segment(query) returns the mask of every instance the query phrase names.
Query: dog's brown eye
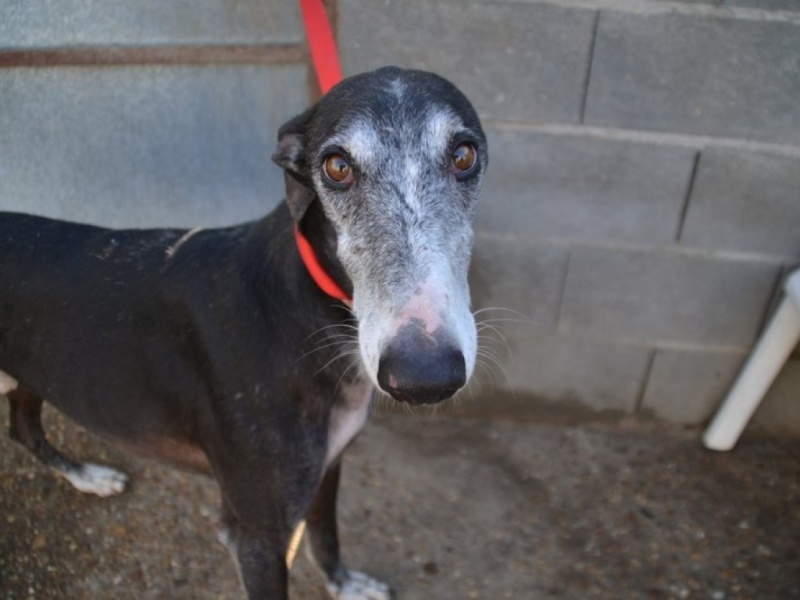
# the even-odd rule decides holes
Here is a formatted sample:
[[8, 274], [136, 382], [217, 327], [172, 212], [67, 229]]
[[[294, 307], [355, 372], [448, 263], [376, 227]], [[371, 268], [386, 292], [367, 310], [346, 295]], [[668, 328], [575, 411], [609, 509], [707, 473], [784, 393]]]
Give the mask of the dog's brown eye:
[[475, 166], [477, 162], [477, 151], [474, 145], [467, 143], [463, 143], [457, 146], [452, 155], [452, 165], [457, 175], [465, 175], [470, 172]]
[[332, 154], [326, 158], [323, 166], [323, 170], [327, 178], [335, 184], [346, 185], [352, 182], [353, 177], [352, 168], [344, 157], [338, 154]]

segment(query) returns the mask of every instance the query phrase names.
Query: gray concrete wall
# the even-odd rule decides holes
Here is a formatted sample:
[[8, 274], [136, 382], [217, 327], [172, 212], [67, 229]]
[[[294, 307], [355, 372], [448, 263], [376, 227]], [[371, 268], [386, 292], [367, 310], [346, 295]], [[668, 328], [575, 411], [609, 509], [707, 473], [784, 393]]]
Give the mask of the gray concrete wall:
[[156, 0], [6, 0], [0, 7], [0, 209], [31, 212], [113, 226], [225, 225], [262, 215], [282, 199], [283, 177], [269, 159], [275, 147], [277, 127], [307, 106], [309, 93], [304, 34], [296, 3], [277, 0], [183, 0], [167, 2]]
[[[345, 72], [349, 75], [389, 63], [434, 70], [455, 81], [478, 106], [490, 138], [490, 171], [478, 220], [473, 280], [476, 306], [503, 332], [504, 342], [487, 334], [482, 384], [465, 409], [535, 415], [544, 407], [570, 411], [577, 407], [698, 424], [707, 420], [739, 369], [777, 298], [783, 276], [800, 262], [800, 0], [493, 0], [340, 0], [334, 4]], [[307, 103], [310, 91], [303, 35], [296, 3], [286, 0], [137, 0], [13, 0], [0, 3], [0, 207], [117, 226], [226, 224], [261, 215], [281, 199], [282, 177], [269, 161], [278, 126]], [[756, 418], [762, 425], [800, 431], [800, 359], [789, 362]]]

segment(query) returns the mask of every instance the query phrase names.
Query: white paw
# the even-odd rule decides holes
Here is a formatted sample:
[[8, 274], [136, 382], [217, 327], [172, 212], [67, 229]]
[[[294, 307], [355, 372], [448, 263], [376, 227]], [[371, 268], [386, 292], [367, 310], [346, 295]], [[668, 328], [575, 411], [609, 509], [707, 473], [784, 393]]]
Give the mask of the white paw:
[[77, 471], [59, 471], [76, 489], [82, 492], [94, 494], [103, 497], [117, 495], [124, 491], [128, 477], [123, 473], [114, 469], [96, 464], [86, 463]]
[[342, 582], [332, 583], [328, 583], [326, 587], [331, 597], [335, 600], [391, 600], [393, 596], [389, 586], [362, 573], [355, 571], [347, 571], [348, 577]]

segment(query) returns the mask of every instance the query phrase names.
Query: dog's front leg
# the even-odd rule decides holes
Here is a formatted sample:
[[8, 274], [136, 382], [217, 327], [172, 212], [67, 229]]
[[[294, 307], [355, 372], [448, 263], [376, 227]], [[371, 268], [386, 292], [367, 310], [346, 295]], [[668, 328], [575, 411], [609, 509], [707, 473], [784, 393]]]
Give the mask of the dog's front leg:
[[288, 600], [288, 573], [285, 556], [291, 534], [292, 520], [299, 520], [302, 514], [292, 515], [291, 503], [283, 493], [286, 488], [280, 471], [252, 456], [248, 451], [217, 446], [209, 454], [216, 473], [222, 497], [221, 518], [219, 539], [229, 550], [236, 566], [241, 583], [248, 600]]
[[389, 587], [385, 584], [359, 572], [346, 569], [341, 563], [336, 518], [336, 508], [342, 461], [338, 460], [327, 469], [310, 511], [307, 516], [308, 536], [308, 545], [312, 560], [326, 576], [326, 587], [333, 600], [390, 600], [393, 596]]
[[245, 591], [248, 600], [288, 600], [288, 574], [285, 560], [286, 536], [274, 530], [261, 527], [250, 527], [238, 521], [232, 516], [230, 511], [223, 508], [223, 527], [220, 531], [220, 539], [228, 548], [236, 564], [241, 583]]

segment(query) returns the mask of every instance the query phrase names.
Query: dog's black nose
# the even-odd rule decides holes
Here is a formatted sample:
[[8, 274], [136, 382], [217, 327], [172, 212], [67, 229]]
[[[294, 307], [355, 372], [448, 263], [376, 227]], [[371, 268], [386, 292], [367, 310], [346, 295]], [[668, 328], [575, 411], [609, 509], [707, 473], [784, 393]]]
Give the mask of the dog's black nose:
[[384, 351], [379, 362], [378, 381], [381, 388], [397, 400], [406, 402], [413, 405], [437, 403], [454, 395], [466, 382], [466, 369], [463, 353], [450, 343], [437, 341], [437, 338], [414, 327], [415, 331], [401, 330]]

